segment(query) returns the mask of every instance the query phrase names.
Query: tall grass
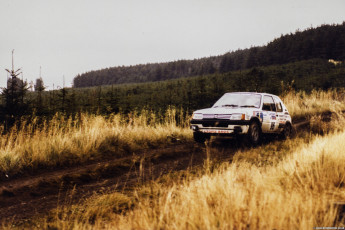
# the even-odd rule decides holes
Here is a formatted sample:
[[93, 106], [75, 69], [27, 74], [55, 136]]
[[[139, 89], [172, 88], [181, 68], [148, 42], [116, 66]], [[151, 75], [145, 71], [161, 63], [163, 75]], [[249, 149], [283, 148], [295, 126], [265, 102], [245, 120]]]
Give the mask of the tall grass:
[[[159, 183], [153, 183], [140, 189], [133, 194], [122, 194], [116, 193], [100, 196], [95, 196], [83, 204], [67, 207], [62, 213], [74, 213], [63, 217], [57, 217], [52, 224], [62, 229], [87, 229], [91, 228], [108, 229], [310, 229], [317, 227], [343, 226], [343, 220], [338, 219], [337, 203], [345, 203], [345, 168], [343, 164], [345, 160], [345, 131], [337, 131], [322, 136], [309, 136], [310, 140], [302, 136], [279, 144], [275, 142], [255, 149], [239, 150], [232, 163], [225, 163], [213, 171], [208, 170], [198, 177], [186, 175], [181, 179], [168, 185]], [[317, 120], [322, 112], [331, 111], [337, 116], [343, 111], [342, 96], [333, 91], [323, 92], [315, 91], [308, 95], [301, 93], [286, 95], [283, 99], [294, 117], [307, 116]], [[338, 126], [338, 130], [343, 130], [344, 120], [339, 117], [336, 121], [330, 121], [332, 127]], [[118, 214], [122, 209], [126, 212]]]
[[[73, 118], [57, 113], [50, 121], [38, 122], [38, 118], [28, 121], [22, 121], [19, 129], [15, 127], [6, 134], [0, 137], [0, 171], [8, 175], [18, 173], [24, 170], [36, 170], [37, 168], [73, 164], [99, 157], [105, 154], [122, 155], [138, 149], [163, 145], [177, 139], [190, 140], [192, 134], [188, 127], [190, 117], [181, 110], [170, 108], [161, 117], [148, 110], [144, 110], [139, 113], [133, 112], [127, 115], [118, 114], [107, 117], [82, 113]], [[314, 91], [309, 94], [302, 92], [295, 93], [291, 91], [284, 96], [283, 100], [293, 117], [302, 117], [314, 115], [314, 120], [317, 125], [317, 114], [327, 111], [339, 112], [345, 110], [345, 106], [342, 102], [345, 94], [343, 91], [330, 90], [328, 91]], [[0, 126], [0, 131], [4, 128]]]
[[[179, 182], [163, 185], [159, 183], [152, 183], [138, 190], [133, 194], [123, 194], [115, 193], [94, 197], [82, 204], [72, 206], [58, 212], [53, 221], [39, 222], [45, 226], [54, 226], [60, 229], [311, 229], [318, 227], [343, 226], [337, 216], [337, 207], [335, 203], [345, 200], [345, 170], [343, 166], [345, 160], [344, 147], [345, 131], [320, 137], [313, 137], [310, 143], [303, 140], [290, 140], [286, 141], [290, 151], [283, 160], [273, 165], [252, 164], [245, 159], [239, 159], [232, 163], [225, 163], [211, 173], [208, 169], [201, 177], [185, 176]], [[250, 154], [258, 149], [248, 149], [245, 154]], [[124, 214], [119, 212], [125, 210]]]
[[[0, 137], [0, 171], [8, 175], [16, 174], [26, 170], [35, 170], [39, 168], [73, 164], [79, 163], [109, 154], [120, 156], [138, 149], [164, 145], [175, 139], [190, 140], [192, 134], [188, 127], [190, 119], [188, 115], [184, 115], [183, 111], [170, 108], [163, 115], [159, 116], [148, 110], [144, 110], [139, 113], [133, 112], [127, 115], [118, 114], [107, 117], [82, 113], [72, 118], [61, 114], [56, 114], [51, 120], [43, 122], [35, 118], [29, 121], [22, 121], [19, 129], [15, 127], [6, 134]], [[333, 90], [327, 91], [314, 91], [309, 94], [291, 91], [282, 98], [292, 116], [296, 118], [314, 115], [315, 127], [322, 129], [317, 122], [319, 118], [317, 114], [327, 111], [339, 112], [345, 110], [345, 106], [342, 102], [345, 92]], [[4, 128], [0, 126], [0, 131]]]
[[[115, 193], [92, 197], [84, 203], [59, 209], [55, 217], [41, 221], [37, 228], [57, 227], [59, 229], [249, 229], [311, 229], [315, 227], [327, 227], [342, 224], [337, 218], [336, 202], [345, 200], [345, 152], [345, 131], [340, 131], [320, 136], [312, 136], [305, 140], [301, 137], [285, 141], [281, 146], [274, 142], [266, 146], [253, 149], [239, 150], [232, 163], [224, 163], [220, 167], [210, 170], [204, 170], [196, 177], [187, 172], [178, 180], [165, 184], [152, 182], [132, 193]], [[105, 146], [121, 146], [109, 151], [113, 153], [122, 148], [134, 149], [166, 142], [166, 135], [174, 135], [179, 138], [191, 139], [191, 132], [186, 128], [176, 126], [174, 110], [167, 113], [166, 120], [160, 124], [152, 113], [132, 114], [128, 116], [114, 115], [108, 118], [99, 116], [82, 114], [80, 118], [75, 121], [58, 116], [38, 130], [28, 126], [9, 134], [1, 142], [1, 153], [9, 153], [1, 156], [1, 167], [6, 170], [10, 170], [6, 164], [6, 160], [12, 164], [35, 167], [40, 164], [55, 164], [64, 162], [70, 156], [74, 156], [76, 161], [90, 157], [104, 152]], [[331, 111], [337, 114], [344, 110], [341, 93], [332, 90], [326, 92], [314, 91], [309, 95], [302, 93], [288, 93], [283, 99], [293, 117], [306, 116]], [[268, 151], [273, 159], [267, 160]], [[10, 144], [17, 151], [11, 152]], [[256, 160], [248, 156], [259, 156]], [[26, 150], [28, 158], [23, 154]], [[344, 120], [338, 125], [343, 126]], [[39, 143], [43, 146], [35, 147]], [[56, 157], [51, 157], [53, 152]]]
[[[155, 114], [143, 110], [140, 114], [134, 113], [125, 116], [120, 114], [112, 115], [107, 118], [99, 115], [83, 114], [79, 114], [73, 119], [57, 113], [51, 120], [43, 122], [38, 122], [37, 117], [30, 121], [23, 121], [20, 128], [15, 127], [8, 133], [0, 137], [0, 171], [10, 175], [16, 174], [23, 170], [35, 170], [41, 167], [46, 167], [75, 164], [109, 154], [116, 156], [131, 153], [136, 150], [151, 147], [155, 147], [165, 145], [176, 139], [185, 140], [191, 139], [191, 134], [188, 129], [184, 125], [176, 126], [176, 119], [177, 115], [175, 109], [169, 109], [164, 117], [158, 118]], [[186, 117], [179, 118], [185, 123]]]
[[287, 107], [291, 116], [297, 119], [303, 117], [320, 114], [324, 112], [338, 112], [345, 111], [345, 102], [344, 104], [345, 96], [345, 89], [332, 89], [327, 91], [315, 90], [308, 94], [303, 91], [297, 92], [293, 91], [293, 90], [286, 93], [282, 96], [282, 100]]

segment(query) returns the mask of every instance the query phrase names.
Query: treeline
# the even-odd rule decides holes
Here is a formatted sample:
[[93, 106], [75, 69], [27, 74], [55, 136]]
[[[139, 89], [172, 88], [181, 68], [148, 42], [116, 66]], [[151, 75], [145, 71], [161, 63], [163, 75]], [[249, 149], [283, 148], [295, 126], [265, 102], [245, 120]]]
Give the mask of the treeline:
[[144, 64], [126, 67], [128, 66], [115, 67], [89, 72], [76, 76], [72, 82], [75, 88], [105, 85], [132, 83], [139, 83], [157, 81], [161, 81], [191, 76], [195, 76], [215, 73], [220, 63], [220, 57], [211, 57], [209, 58], [205, 58], [193, 60], [182, 60], [164, 63]]
[[264, 46], [230, 52], [223, 55], [192, 60], [181, 60], [165, 63], [143, 64], [142, 65], [114, 67], [100, 70], [92, 71], [78, 75], [74, 79], [74, 88], [87, 87], [105, 85], [159, 81], [188, 77], [206, 75], [217, 73], [226, 73], [231, 71], [242, 70], [257, 67], [288, 63], [318, 58], [323, 59], [345, 60], [345, 22], [340, 25], [324, 25], [317, 28], [312, 28], [292, 34], [283, 35]]
[[94, 113], [106, 115], [113, 113], [129, 114], [144, 109], [152, 110], [160, 118], [171, 105], [185, 113], [190, 113], [194, 110], [211, 106], [222, 95], [226, 92], [239, 91], [251, 91], [266, 92], [280, 95], [292, 90], [299, 90], [310, 91], [314, 89], [320, 89], [341, 88], [345, 87], [345, 63], [335, 63], [320, 59], [312, 59], [281, 65], [275, 65], [264, 67], [254, 67], [249, 69], [224, 73], [216, 73], [203, 76], [176, 79], [172, 80], [146, 83], [127, 84], [84, 88], [64, 88], [52, 91], [37, 90], [36, 92], [27, 91], [27, 83], [19, 84], [15, 81], [2, 91], [0, 109], [0, 122], [5, 123], [5, 127], [11, 127], [24, 116], [28, 117], [32, 116], [36, 119], [43, 119], [53, 117], [57, 112], [73, 116], [81, 112]]
[[314, 89], [327, 89], [332, 88], [345, 87], [345, 64], [336, 64], [320, 59], [310, 59], [312, 60], [302, 61], [281, 65], [276, 65], [264, 67], [256, 67], [244, 70], [225, 73], [217, 73], [204, 76], [185, 78], [158, 82], [115, 85], [84, 88], [77, 88], [61, 89], [57, 91], [32, 92], [28, 93], [26, 97], [27, 101], [31, 101], [31, 108], [40, 115], [47, 116], [51, 116], [57, 112], [62, 112], [68, 114], [74, 114], [82, 111], [93, 113], [107, 114], [120, 112], [127, 113], [144, 109], [149, 109], [157, 113], [163, 113], [170, 105], [191, 112], [196, 109], [207, 107], [211, 106], [218, 98], [226, 92], [237, 91], [253, 91], [266, 92], [280, 95], [289, 90], [301, 90], [310, 91]]

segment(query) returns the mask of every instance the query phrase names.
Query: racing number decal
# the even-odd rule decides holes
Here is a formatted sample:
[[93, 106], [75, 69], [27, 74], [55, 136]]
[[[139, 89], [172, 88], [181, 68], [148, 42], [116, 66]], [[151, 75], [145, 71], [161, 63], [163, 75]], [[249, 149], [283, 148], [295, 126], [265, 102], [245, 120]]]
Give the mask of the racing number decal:
[[271, 122], [270, 129], [272, 131], [274, 131], [276, 123], [277, 117], [276, 118], [276, 113], [270, 113], [270, 118]]
[[275, 126], [275, 122], [271, 122], [270, 130], [274, 130]]

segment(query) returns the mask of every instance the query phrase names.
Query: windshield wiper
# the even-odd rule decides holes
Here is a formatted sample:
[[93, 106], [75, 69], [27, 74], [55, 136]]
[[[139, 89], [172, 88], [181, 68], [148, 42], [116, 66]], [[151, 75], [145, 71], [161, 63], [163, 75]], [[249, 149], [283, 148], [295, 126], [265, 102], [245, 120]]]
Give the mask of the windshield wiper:
[[238, 105], [232, 104], [226, 104], [222, 105], [222, 107], [238, 107]]
[[244, 105], [239, 107], [252, 108], [256, 108], [256, 106], [252, 105]]

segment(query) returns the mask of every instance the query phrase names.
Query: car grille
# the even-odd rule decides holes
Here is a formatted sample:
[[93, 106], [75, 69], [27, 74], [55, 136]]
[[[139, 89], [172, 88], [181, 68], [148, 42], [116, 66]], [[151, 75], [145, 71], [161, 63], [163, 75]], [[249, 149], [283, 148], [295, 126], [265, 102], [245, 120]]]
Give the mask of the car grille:
[[231, 114], [203, 114], [203, 119], [220, 119], [229, 120], [231, 116]]
[[209, 122], [203, 122], [202, 126], [205, 127], [228, 127], [228, 124], [225, 122], [211, 121]]

